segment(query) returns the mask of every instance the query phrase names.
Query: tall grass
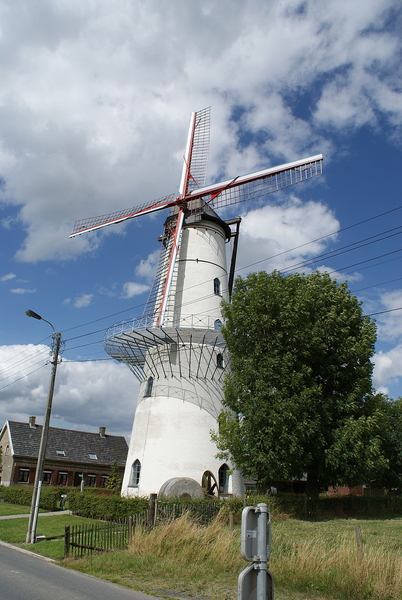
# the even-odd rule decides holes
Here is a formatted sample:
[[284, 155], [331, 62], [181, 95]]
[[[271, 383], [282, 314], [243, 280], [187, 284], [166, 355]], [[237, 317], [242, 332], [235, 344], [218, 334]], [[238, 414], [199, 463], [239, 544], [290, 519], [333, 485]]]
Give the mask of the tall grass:
[[338, 598], [368, 599], [375, 600], [400, 600], [402, 596], [402, 557], [383, 548], [365, 546], [363, 556], [359, 555], [356, 541], [351, 533], [334, 535], [329, 542], [327, 533], [316, 533], [311, 539], [299, 541], [295, 539], [291, 540], [284, 533], [277, 529], [275, 533], [275, 543], [272, 555], [271, 569], [278, 584], [302, 591], [319, 593]]
[[[330, 598], [361, 600], [402, 600], [402, 558], [400, 552], [387, 549], [372, 537], [372, 543], [365, 540], [363, 556], [358, 552], [354, 529], [347, 521], [338, 521], [338, 533], [326, 529], [325, 524], [313, 523], [307, 535], [289, 535], [289, 522], [276, 521], [273, 525], [272, 559], [270, 567], [277, 587], [307, 594], [311, 597], [324, 596]], [[224, 575], [228, 585], [225, 598], [235, 598], [237, 576], [246, 564], [240, 557], [240, 541], [239, 528], [233, 533], [217, 519], [207, 527], [198, 526], [185, 515], [179, 519], [157, 527], [149, 535], [143, 530], [136, 530], [129, 550], [139, 557], [148, 558], [154, 556], [157, 562], [164, 565], [168, 574], [175, 580], [181, 577], [175, 570], [184, 565], [192, 580], [221, 582]]]

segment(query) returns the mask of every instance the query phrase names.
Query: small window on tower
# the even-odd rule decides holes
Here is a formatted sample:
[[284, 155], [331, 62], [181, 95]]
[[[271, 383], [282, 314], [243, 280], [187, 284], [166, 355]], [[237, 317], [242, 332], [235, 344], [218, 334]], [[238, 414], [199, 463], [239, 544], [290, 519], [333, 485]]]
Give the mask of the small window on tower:
[[217, 295], [221, 295], [221, 283], [219, 278], [215, 278], [214, 281], [214, 294]]
[[151, 396], [153, 387], [153, 378], [151, 377], [149, 377], [147, 381], [146, 388], [145, 387], [144, 397], [146, 397]]
[[214, 330], [216, 331], [220, 331], [222, 327], [222, 321], [218, 319], [214, 321]]
[[225, 365], [224, 364], [224, 360], [223, 355], [219, 353], [217, 356], [217, 367], [223, 369]]

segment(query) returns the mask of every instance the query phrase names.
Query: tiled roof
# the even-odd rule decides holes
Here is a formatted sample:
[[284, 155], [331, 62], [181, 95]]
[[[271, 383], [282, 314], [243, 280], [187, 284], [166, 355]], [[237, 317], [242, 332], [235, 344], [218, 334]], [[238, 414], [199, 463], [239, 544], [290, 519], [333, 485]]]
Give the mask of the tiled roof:
[[[46, 451], [46, 459], [64, 462], [76, 462], [97, 465], [111, 465], [115, 460], [119, 466], [124, 466], [126, 462], [128, 446], [124, 436], [109, 436], [101, 437], [99, 433], [91, 433], [50, 427]], [[15, 457], [37, 457], [38, 455], [42, 426], [38, 425], [32, 427], [27, 423], [8, 421], [10, 435]], [[96, 459], [90, 459], [89, 454], [96, 455]], [[59, 455], [56, 451], [64, 451], [65, 455]]]

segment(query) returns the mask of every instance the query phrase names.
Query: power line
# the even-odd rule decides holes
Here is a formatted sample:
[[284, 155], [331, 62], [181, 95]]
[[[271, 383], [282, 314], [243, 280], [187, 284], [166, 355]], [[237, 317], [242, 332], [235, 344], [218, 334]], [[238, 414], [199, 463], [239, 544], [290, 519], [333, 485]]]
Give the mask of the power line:
[[396, 307], [398, 308], [390, 309], [373, 313], [371, 313], [365, 316], [371, 316], [388, 313], [396, 311], [402, 310], [402, 307]]
[[357, 289], [358, 290], [352, 290], [351, 289], [352, 293], [354, 293], [368, 289], [382, 285], [384, 285], [398, 281], [402, 280], [402, 277], [398, 278], [390, 280], [372, 285]]
[[[300, 266], [310, 266], [324, 258], [328, 259], [333, 258], [379, 241], [383, 241], [394, 235], [398, 235], [402, 232], [393, 233], [392, 235], [386, 236], [385, 234], [397, 231], [401, 227], [396, 227], [331, 251], [310, 258], [289, 267], [281, 273], [288, 272]], [[400, 206], [373, 216], [310, 241], [237, 269], [236, 272], [240, 271], [295, 251], [319, 241], [330, 238], [338, 234], [395, 212], [401, 210], [402, 206]], [[141, 303], [137, 305], [79, 325], [74, 326], [64, 330], [66, 332], [108, 319], [114, 316], [120, 315], [137, 309], [143, 307], [145, 303]], [[396, 249], [396, 251], [383, 254], [376, 257], [341, 268], [345, 269], [358, 266], [401, 251]], [[67, 339], [67, 342], [99, 333], [105, 330], [101, 329]], [[67, 349], [66, 352], [87, 346], [102, 343], [103, 340], [93, 342]], [[16, 358], [27, 351], [22, 349], [21, 353], [7, 359], [3, 362], [8, 362]], [[14, 368], [26, 360], [22, 358], [20, 362], [14, 363], [7, 368]], [[215, 295], [211, 293], [201, 297], [199, 301]], [[205, 282], [189, 287], [195, 287], [209, 283]], [[397, 281], [402, 278], [388, 281], [390, 282]], [[332, 273], [339, 271], [339, 269], [329, 272]], [[46, 336], [40, 343], [50, 336]], [[370, 268], [375, 265], [361, 268]], [[374, 286], [367, 286], [367, 289]], [[384, 236], [376, 240], [379, 236]]]
[[45, 367], [47, 365], [45, 364], [43, 365], [42, 365], [36, 369], [25, 374], [20, 377], [12, 382], [0, 388], [0, 392], [1, 391], [13, 385], [19, 381], [30, 375], [35, 372]]
[[[382, 217], [393, 213], [402, 209], [402, 205], [389, 210], [388, 210], [343, 228], [341, 228], [330, 233], [299, 245], [284, 251], [255, 262], [240, 268], [236, 269], [236, 273], [275, 258], [307, 246], [318, 241], [320, 241], [367, 223]], [[146, 301], [133, 307], [119, 311], [91, 321], [63, 330], [65, 332], [92, 324], [112, 317], [144, 307]], [[196, 287], [200, 285], [204, 285], [209, 282], [205, 282], [190, 287]]]

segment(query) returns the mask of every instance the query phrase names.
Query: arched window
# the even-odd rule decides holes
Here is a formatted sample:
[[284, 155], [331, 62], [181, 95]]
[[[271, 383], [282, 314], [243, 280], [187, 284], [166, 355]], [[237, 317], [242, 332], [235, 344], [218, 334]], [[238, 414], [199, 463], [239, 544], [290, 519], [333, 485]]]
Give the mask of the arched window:
[[215, 278], [214, 281], [214, 294], [217, 295], [221, 295], [221, 283], [219, 278]]
[[222, 494], [227, 494], [228, 492], [228, 484], [229, 480], [228, 473], [229, 468], [227, 464], [225, 463], [220, 466], [218, 473], [219, 483], [219, 493]]
[[224, 364], [224, 360], [223, 355], [219, 353], [217, 356], [217, 367], [223, 369], [225, 365]]
[[216, 319], [214, 323], [214, 330], [216, 331], [220, 331], [222, 327], [222, 321], [220, 319]]
[[131, 475], [130, 486], [138, 486], [139, 484], [141, 469], [141, 465], [140, 460], [136, 459], [133, 464], [131, 470]]
[[145, 387], [144, 397], [146, 397], [151, 396], [152, 392], [153, 384], [153, 378], [151, 377], [149, 377], [147, 381], [146, 388]]

